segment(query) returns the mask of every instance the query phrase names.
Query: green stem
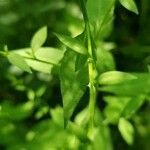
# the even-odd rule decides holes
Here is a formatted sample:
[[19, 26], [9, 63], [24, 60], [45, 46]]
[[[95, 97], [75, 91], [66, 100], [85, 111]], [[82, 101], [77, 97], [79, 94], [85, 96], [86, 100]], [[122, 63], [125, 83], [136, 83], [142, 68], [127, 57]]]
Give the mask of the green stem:
[[95, 69], [93, 57], [92, 48], [91, 36], [89, 24], [87, 24], [86, 28], [87, 32], [88, 48], [88, 55], [89, 53], [88, 63], [89, 79], [89, 89], [90, 93], [89, 100], [89, 120], [90, 118], [89, 122], [90, 120], [89, 124], [91, 128], [92, 127], [94, 126], [94, 115], [95, 109], [96, 95], [95, 80]]
[[82, 11], [85, 24], [85, 25], [87, 40], [88, 56], [89, 54], [88, 60], [88, 64], [89, 80], [89, 109], [88, 107], [89, 111], [89, 131], [88, 131], [89, 133], [92, 128], [93, 130], [94, 124], [94, 117], [95, 109], [96, 95], [96, 91], [95, 78], [95, 74], [96, 70], [94, 69], [96, 69], [94, 64], [93, 53], [92, 41], [92, 37], [90, 29], [89, 21], [85, 5], [85, 1], [84, 0], [80, 0], [80, 3]]

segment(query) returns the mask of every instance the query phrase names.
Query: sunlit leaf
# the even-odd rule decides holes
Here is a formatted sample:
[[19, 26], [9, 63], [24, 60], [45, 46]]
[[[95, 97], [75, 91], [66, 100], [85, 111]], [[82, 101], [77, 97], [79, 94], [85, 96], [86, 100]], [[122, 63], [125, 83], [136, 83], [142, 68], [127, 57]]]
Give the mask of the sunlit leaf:
[[139, 14], [138, 9], [135, 2], [133, 1], [135, 0], [119, 0], [122, 6], [123, 6], [130, 11], [134, 12], [135, 14]]
[[31, 73], [31, 70], [29, 66], [23, 57], [15, 53], [11, 52], [10, 52], [7, 57], [10, 63], [16, 66], [22, 70], [27, 72]]
[[30, 59], [26, 59], [27, 64], [33, 69], [37, 71], [50, 74], [53, 67], [53, 65], [46, 62], [44, 62], [37, 60]]
[[120, 118], [118, 126], [120, 132], [124, 140], [130, 145], [133, 143], [134, 139], [134, 128], [130, 122], [123, 118]]
[[35, 55], [36, 59], [37, 59], [47, 62], [54, 64], [58, 64], [59, 62], [63, 57], [64, 52], [65, 51], [61, 50], [55, 48], [49, 47], [43, 47], [39, 49], [35, 52]]
[[40, 28], [34, 35], [31, 41], [31, 48], [35, 51], [39, 49], [45, 42], [47, 37], [47, 28], [45, 25], [44, 27]]
[[122, 72], [118, 71], [108, 71], [110, 72], [106, 72], [100, 75], [99, 80], [99, 84], [104, 85], [117, 84], [118, 83], [125, 82], [129, 80], [136, 79], [137, 77], [129, 73]]
[[139, 95], [148, 94], [150, 91], [150, 77], [149, 73], [144, 73], [146, 74], [134, 74], [138, 77], [137, 79], [129, 80], [125, 82], [116, 84], [103, 86], [99, 88], [102, 91], [113, 93], [117, 95], [128, 96], [135, 96]]
[[47, 73], [51, 73], [51, 68], [52, 70], [53, 65], [57, 65], [63, 57], [64, 53], [64, 51], [62, 50], [56, 49], [58, 48], [48, 47], [42, 47], [38, 49], [35, 53], [36, 60], [31, 54], [31, 48], [27, 48], [15, 50], [12, 51], [22, 56], [30, 67], [35, 70], [40, 72]]

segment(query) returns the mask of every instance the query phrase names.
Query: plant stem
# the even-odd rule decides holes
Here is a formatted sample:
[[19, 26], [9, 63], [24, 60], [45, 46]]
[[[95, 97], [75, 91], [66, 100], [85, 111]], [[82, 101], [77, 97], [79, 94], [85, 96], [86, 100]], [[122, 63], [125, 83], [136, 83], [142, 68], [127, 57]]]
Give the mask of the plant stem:
[[85, 24], [86, 34], [87, 38], [87, 42], [88, 56], [89, 54], [88, 60], [88, 64], [89, 80], [89, 117], [88, 115], [89, 119], [89, 129], [93, 129], [94, 123], [94, 115], [95, 109], [96, 95], [95, 78], [95, 72], [96, 72], [94, 63], [93, 54], [92, 40], [90, 39], [92, 39], [91, 32], [90, 28], [89, 21], [86, 9], [84, 0], [80, 0], [80, 3], [82, 11]]
[[89, 120], [90, 118], [89, 122], [90, 120], [89, 124], [91, 128], [92, 127], [94, 126], [94, 117], [95, 107], [96, 95], [95, 80], [95, 69], [93, 57], [92, 48], [91, 36], [89, 24], [87, 24], [86, 28], [87, 32], [88, 48], [88, 52], [89, 56], [88, 61], [89, 79], [89, 89], [90, 93], [89, 102]]

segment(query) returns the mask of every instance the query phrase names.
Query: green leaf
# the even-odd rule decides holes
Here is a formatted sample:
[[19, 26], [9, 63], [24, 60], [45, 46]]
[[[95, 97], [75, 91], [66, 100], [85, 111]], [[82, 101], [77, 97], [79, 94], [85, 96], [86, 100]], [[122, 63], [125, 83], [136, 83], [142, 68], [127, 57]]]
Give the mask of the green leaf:
[[133, 1], [135, 0], [119, 0], [122, 6], [123, 6], [130, 11], [134, 12], [135, 14], [139, 14], [138, 9], [135, 2]]
[[52, 118], [52, 119], [55, 123], [63, 128], [64, 123], [63, 114], [63, 108], [59, 106], [57, 106], [57, 107], [52, 109], [51, 107], [50, 112], [50, 114]]
[[105, 123], [109, 123], [114, 124], [118, 123], [120, 117], [123, 110], [127, 104], [132, 98], [130, 97], [114, 96], [106, 96], [105, 95], [104, 100], [106, 103], [107, 104], [105, 108], [104, 109], [104, 114], [106, 118], [104, 121]]
[[39, 49], [35, 52], [35, 55], [36, 59], [37, 59], [47, 62], [54, 64], [58, 64], [61, 59], [63, 58], [64, 52], [64, 51], [54, 48], [50, 47], [43, 47]]
[[122, 72], [118, 71], [108, 71], [110, 72], [106, 72], [100, 75], [99, 80], [99, 84], [104, 85], [108, 85], [115, 84], [128, 81], [129, 80], [136, 79], [137, 77], [129, 73]]
[[31, 48], [35, 51], [39, 49], [45, 42], [47, 37], [47, 28], [45, 25], [44, 27], [40, 28], [34, 35], [31, 41]]
[[118, 126], [120, 132], [123, 138], [127, 143], [128, 144], [130, 145], [133, 144], [134, 138], [134, 128], [130, 122], [123, 118], [120, 118]]
[[75, 109], [77, 105], [84, 93], [88, 83], [87, 74], [87, 68], [83, 66], [80, 67], [83, 67], [80, 71], [76, 72], [75, 69], [76, 55], [77, 54], [72, 51], [68, 51], [70, 50], [66, 51], [64, 58], [62, 61], [62, 62], [60, 70], [61, 91], [63, 99], [64, 117], [64, 123], [66, 127], [67, 123]]
[[13, 52], [20, 55], [20, 56], [24, 57], [33, 58], [33, 56], [31, 54], [32, 51], [31, 48], [23, 48], [19, 49], [11, 50]]
[[50, 74], [53, 67], [53, 65], [46, 62], [42, 62], [38, 60], [28, 59], [26, 59], [27, 64], [33, 69], [37, 71], [45, 73]]
[[67, 126], [68, 131], [69, 131], [73, 134], [77, 136], [82, 142], [89, 142], [89, 140], [87, 136], [86, 130], [80, 126], [76, 124], [71, 122], [70, 120], [68, 123], [68, 128]]
[[94, 131], [93, 131], [95, 136], [93, 141], [92, 144], [92, 149], [95, 150], [101, 150], [99, 149], [104, 150], [113, 150], [112, 138], [110, 132], [109, 128], [107, 127], [109, 126], [102, 126], [102, 125], [94, 129]]
[[125, 105], [125, 106], [121, 114], [121, 116], [125, 118], [130, 118], [134, 113], [135, 115], [135, 113], [142, 105], [145, 101], [145, 95], [140, 95], [142, 96], [134, 97]]
[[69, 48], [73, 50], [78, 53], [86, 55], [87, 54], [87, 50], [83, 44], [77, 39], [71, 37], [58, 34], [56, 34], [56, 35], [61, 42]]
[[93, 25], [94, 29], [94, 31], [95, 29], [98, 35], [100, 30], [101, 30], [102, 26], [108, 24], [108, 22], [112, 21], [113, 15], [113, 11], [112, 11], [113, 9], [115, 0], [95, 0], [93, 3], [93, 0], [88, 0], [86, 4], [88, 19], [89, 17], [89, 22]]
[[10, 52], [7, 57], [10, 63], [16, 66], [22, 70], [27, 72], [31, 73], [31, 70], [27, 63], [24, 59], [23, 57], [18, 54], [11, 52]]
[[97, 23], [100, 21], [102, 22], [105, 18], [107, 14], [108, 14], [112, 7], [114, 3], [114, 0], [104, 0], [106, 1], [102, 0], [95, 0], [93, 4], [93, 1], [91, 0], [87, 0], [86, 6], [87, 10], [88, 17], [90, 21], [90, 22]]
[[142, 74], [138, 73], [140, 74], [134, 74], [138, 77], [137, 79], [129, 80], [125, 82], [112, 85], [108, 85], [100, 87], [99, 89], [102, 91], [113, 93], [117, 95], [128, 96], [134, 96], [146, 94], [146, 95], [150, 93], [150, 77], [149, 73]]
[[35, 70], [40, 72], [47, 73], [51, 73], [51, 68], [52, 70], [53, 65], [57, 65], [63, 57], [64, 53], [64, 51], [54, 48], [50, 47], [42, 47], [38, 49], [35, 53], [36, 60], [31, 54], [30, 56], [31, 48], [26, 48], [15, 50], [12, 51], [20, 55], [25, 58], [25, 60], [30, 67]]
[[98, 46], [98, 47], [96, 51], [97, 60], [96, 62], [96, 66], [98, 73], [99, 74], [103, 73], [103, 72], [115, 70], [115, 62], [113, 57], [111, 53], [102, 47]]
[[[56, 48], [50, 47], [42, 47], [38, 49], [35, 53], [36, 60], [44, 61], [48, 63], [53, 63], [51, 64], [57, 65], [63, 57], [64, 53], [64, 51]], [[23, 49], [14, 50], [12, 51], [22, 56], [23, 57], [25, 57], [25, 59], [35, 59], [31, 54], [32, 50], [31, 52], [31, 48], [21, 48]]]
[[76, 59], [75, 70], [76, 71], [77, 71], [81, 69], [83, 68], [80, 66], [84, 66], [87, 61], [87, 56], [79, 54], [78, 54]]

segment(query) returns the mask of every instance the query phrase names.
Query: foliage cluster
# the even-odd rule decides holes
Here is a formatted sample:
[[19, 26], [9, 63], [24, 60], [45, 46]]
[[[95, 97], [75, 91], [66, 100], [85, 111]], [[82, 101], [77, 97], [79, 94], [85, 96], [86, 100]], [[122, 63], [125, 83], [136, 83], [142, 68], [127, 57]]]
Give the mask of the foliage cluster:
[[[149, 111], [150, 91], [150, 63], [149, 48], [150, 41], [148, 37], [150, 23], [147, 19], [149, 10], [149, 0], [138, 1], [138, 8], [134, 0], [94, 0], [81, 0], [77, 1], [53, 0], [38, 1], [18, 0], [0, 0], [0, 32], [1, 50], [0, 52], [1, 68], [0, 81], [1, 86], [0, 97], [0, 149], [13, 150], [72, 150], [96, 150], [139, 149], [148, 150], [149, 147], [150, 129], [149, 125], [150, 119], [148, 115]], [[34, 34], [32, 33], [39, 28]], [[7, 43], [8, 47], [3, 44]], [[140, 13], [140, 16], [136, 16]], [[29, 40], [32, 34], [31, 40]]]

